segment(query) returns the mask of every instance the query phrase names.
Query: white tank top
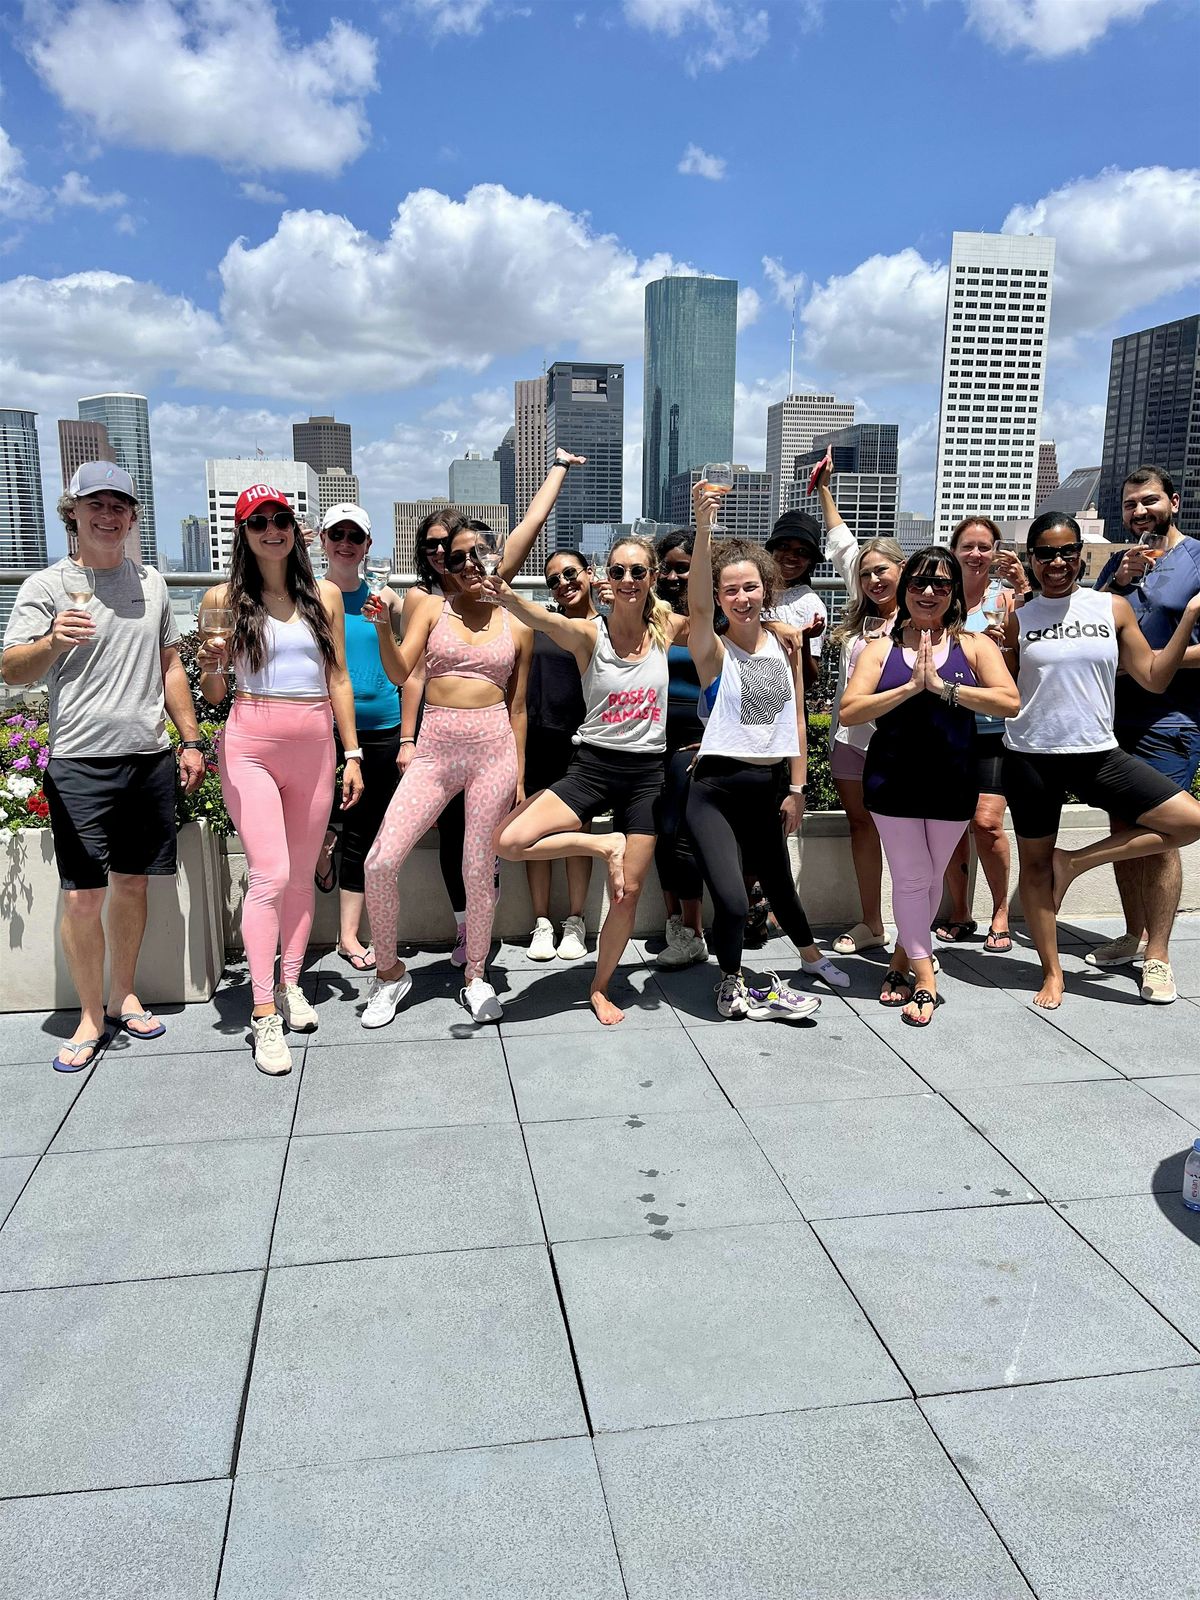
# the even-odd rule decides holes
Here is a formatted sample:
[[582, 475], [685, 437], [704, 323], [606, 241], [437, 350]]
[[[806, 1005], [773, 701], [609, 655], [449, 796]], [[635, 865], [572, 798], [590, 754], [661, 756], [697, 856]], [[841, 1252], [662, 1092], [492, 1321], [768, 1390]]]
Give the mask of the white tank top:
[[668, 663], [666, 651], [653, 645], [641, 659], [631, 661], [616, 654], [603, 618], [596, 622], [596, 645], [582, 680], [586, 709], [585, 718], [574, 738], [574, 743], [606, 749], [648, 754], [664, 754], [666, 747], [665, 719], [668, 689]]
[[724, 652], [721, 674], [701, 695], [711, 706], [701, 745], [700, 756], [715, 755], [760, 762], [783, 759], [799, 755], [794, 678], [785, 650], [773, 634], [765, 633], [763, 648], [752, 655], [736, 646], [727, 636], [722, 641]]
[[265, 659], [262, 669], [253, 671], [245, 657], [237, 657], [233, 664], [239, 692], [262, 697], [324, 699], [328, 697], [325, 662], [313, 633], [307, 623], [299, 617], [285, 624], [268, 615]]
[[1080, 588], [1064, 599], [1049, 599], [1039, 595], [1017, 610], [1020, 657], [1018, 683], [1021, 699], [1020, 713], [1005, 724], [1005, 744], [1022, 753], [1069, 754], [1096, 752], [1115, 748], [1114, 722], [1118, 643], [1111, 594]]

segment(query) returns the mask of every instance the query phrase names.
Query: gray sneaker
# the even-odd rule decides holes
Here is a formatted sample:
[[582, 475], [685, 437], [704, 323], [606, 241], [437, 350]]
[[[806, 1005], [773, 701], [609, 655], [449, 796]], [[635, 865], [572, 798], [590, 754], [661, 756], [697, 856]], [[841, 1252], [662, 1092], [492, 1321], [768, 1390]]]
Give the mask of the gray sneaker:
[[670, 944], [655, 957], [655, 965], [661, 969], [674, 970], [708, 961], [709, 952], [705, 939], [691, 929], [681, 926], [674, 942]]

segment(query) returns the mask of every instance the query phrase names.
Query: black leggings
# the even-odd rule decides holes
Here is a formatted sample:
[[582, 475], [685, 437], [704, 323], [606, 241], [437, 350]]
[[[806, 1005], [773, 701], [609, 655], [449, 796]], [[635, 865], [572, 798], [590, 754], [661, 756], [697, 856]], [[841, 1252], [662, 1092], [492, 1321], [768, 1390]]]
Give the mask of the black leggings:
[[701, 898], [703, 884], [700, 869], [695, 857], [685, 820], [691, 768], [696, 756], [696, 750], [681, 749], [667, 753], [664, 785], [655, 807], [656, 829], [655, 862], [662, 888], [683, 901]]
[[465, 793], [461, 791], [451, 798], [437, 820], [439, 863], [442, 878], [452, 910], [463, 910], [466, 905], [466, 892], [463, 877], [463, 854], [465, 838]]
[[[341, 786], [335, 783], [330, 826], [340, 837], [340, 886], [351, 892], [364, 893], [364, 862], [377, 834], [399, 778], [396, 760], [399, 748], [400, 728], [396, 727], [374, 730], [358, 729], [360, 747], [363, 751], [362, 770], [364, 789], [359, 804], [347, 811], [341, 811]], [[335, 732], [336, 761], [339, 766], [343, 763], [343, 747]]]
[[779, 809], [787, 790], [787, 765], [756, 766], [723, 756], [702, 757], [692, 776], [686, 811], [687, 824], [714, 907], [712, 943], [722, 973], [737, 973], [741, 967], [745, 922], [749, 906], [743, 871], [755, 874], [786, 936], [800, 948], [813, 944], [812, 930], [796, 893]]

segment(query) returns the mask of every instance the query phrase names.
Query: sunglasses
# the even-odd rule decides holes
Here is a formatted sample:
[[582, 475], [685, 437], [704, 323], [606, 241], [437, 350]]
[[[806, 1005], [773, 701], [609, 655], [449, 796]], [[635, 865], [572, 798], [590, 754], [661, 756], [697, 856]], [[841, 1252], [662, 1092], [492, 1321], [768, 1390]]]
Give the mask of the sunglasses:
[[367, 535], [358, 527], [341, 530], [335, 529], [327, 532], [326, 537], [328, 541], [335, 543], [349, 543], [357, 547], [362, 546], [366, 541]]
[[681, 583], [687, 580], [690, 574], [690, 567], [678, 567], [664, 566], [659, 571], [658, 582], [663, 583]]
[[936, 596], [950, 596], [953, 592], [953, 580], [948, 578], [916, 576], [909, 580], [907, 587], [910, 592], [922, 592], [927, 589], [932, 589]]
[[246, 518], [244, 526], [257, 533], [263, 533], [271, 524], [280, 531], [294, 530], [296, 526], [295, 518], [292, 512], [288, 510], [280, 510], [268, 517], [265, 513], [255, 513]]
[[1066, 562], [1077, 560], [1081, 555], [1083, 547], [1081, 541], [1057, 547], [1042, 546], [1032, 547], [1028, 553], [1041, 563], [1048, 564], [1059, 558]]
[[610, 564], [607, 568], [608, 579], [618, 582], [624, 581], [627, 573], [633, 581], [640, 582], [648, 577], [650, 569], [644, 565], [636, 564], [627, 567], [622, 564], [614, 565]]
[[573, 567], [566, 567], [559, 573], [547, 576], [546, 580], [547, 588], [552, 592], [563, 584], [572, 584], [579, 578], [581, 569]]
[[484, 569], [474, 549], [454, 552], [445, 552], [444, 563], [448, 572], [453, 573], [462, 572], [469, 561], [479, 572]]

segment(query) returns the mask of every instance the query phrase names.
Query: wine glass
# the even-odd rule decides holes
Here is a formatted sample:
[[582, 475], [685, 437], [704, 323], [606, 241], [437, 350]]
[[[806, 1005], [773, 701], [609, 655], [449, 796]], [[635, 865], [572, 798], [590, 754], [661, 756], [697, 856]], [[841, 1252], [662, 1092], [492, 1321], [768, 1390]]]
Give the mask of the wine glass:
[[309, 563], [314, 577], [317, 581], [326, 575], [328, 568], [328, 556], [319, 535], [308, 548]]
[[373, 597], [379, 596], [387, 586], [390, 576], [390, 561], [386, 558], [369, 558], [365, 564], [365, 575], [369, 593]]
[[305, 511], [297, 515], [296, 522], [304, 542], [311, 550], [314, 540], [320, 532], [321, 520], [317, 514], [311, 511]]
[[885, 637], [891, 625], [891, 619], [876, 615], [871, 615], [864, 619], [862, 630], [864, 640], [869, 643], [877, 641]]
[[[481, 529], [475, 535], [475, 555], [484, 573], [490, 577], [496, 575], [503, 555], [504, 537], [492, 529]], [[485, 594], [480, 597], [487, 603], [492, 604], [498, 603], [493, 596]]]
[[998, 576], [990, 579], [982, 600], [981, 608], [985, 621], [990, 628], [1003, 628], [1007, 620], [1008, 608], [1005, 585]]
[[93, 570], [69, 561], [63, 569], [63, 583], [66, 594], [74, 607], [85, 608], [93, 597], [95, 591]]
[[612, 595], [606, 562], [600, 561], [591, 564], [591, 575], [594, 600], [600, 606], [612, 606]]
[[[728, 495], [734, 485], [733, 468], [731, 463], [726, 462], [706, 463], [703, 468], [703, 483], [707, 489], [721, 495]], [[714, 520], [709, 531], [714, 534], [719, 534], [725, 531], [724, 525]]]
[[233, 628], [233, 612], [229, 607], [202, 606], [198, 607], [198, 618], [199, 628], [205, 642], [217, 650], [224, 650]]

